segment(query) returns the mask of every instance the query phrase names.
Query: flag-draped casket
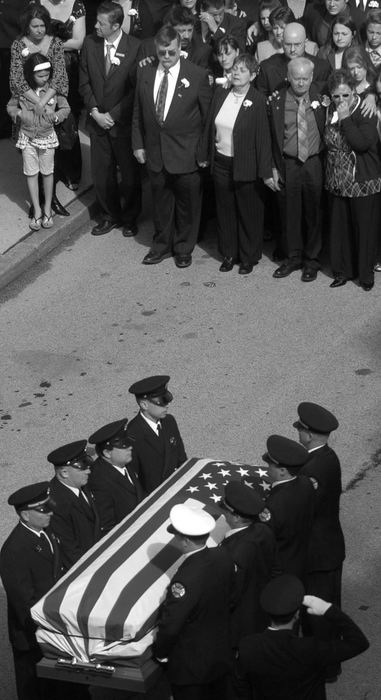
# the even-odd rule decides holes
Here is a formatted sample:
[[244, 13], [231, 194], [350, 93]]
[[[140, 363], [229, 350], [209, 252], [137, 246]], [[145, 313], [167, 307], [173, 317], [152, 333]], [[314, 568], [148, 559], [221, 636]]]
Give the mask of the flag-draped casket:
[[68, 656], [84, 662], [110, 660], [123, 663], [123, 659], [139, 656], [152, 644], [159, 605], [163, 601], [168, 584], [181, 562], [182, 556], [174, 544], [174, 536], [167, 532], [170, 510], [174, 504], [189, 502], [193, 507], [204, 508], [216, 518], [216, 527], [207, 544], [211, 546], [218, 544], [226, 533], [226, 523], [218, 506], [225, 484], [232, 479], [246, 481], [263, 495], [269, 487], [266, 469], [229, 462], [213, 461], [205, 459], [190, 459], [150, 495], [128, 516], [78, 561], [70, 570], [32, 609], [32, 617], [38, 625], [37, 638], [46, 656]]

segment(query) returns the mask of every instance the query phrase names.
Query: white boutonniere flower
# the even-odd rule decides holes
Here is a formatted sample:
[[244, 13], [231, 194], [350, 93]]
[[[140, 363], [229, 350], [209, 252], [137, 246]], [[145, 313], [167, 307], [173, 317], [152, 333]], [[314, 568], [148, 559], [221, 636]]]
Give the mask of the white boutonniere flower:
[[215, 78], [215, 84], [221, 86], [227, 86], [228, 82], [228, 78], [225, 76], [223, 77], [219, 77]]
[[317, 100], [313, 100], [315, 101], [311, 102], [311, 108], [314, 110], [318, 109], [321, 105], [319, 101]]
[[54, 103], [54, 99], [53, 97], [46, 103], [49, 105], [53, 105]]
[[190, 86], [190, 82], [185, 78], [182, 78], [180, 82], [181, 82], [181, 83], [184, 88], [188, 88]]
[[77, 18], [74, 15], [70, 15], [69, 20], [71, 23], [75, 23]]
[[24, 57], [25, 58], [29, 56], [29, 52], [30, 53], [28, 48], [26, 47], [22, 49], [21, 53], [22, 57]]
[[246, 100], [243, 101], [243, 108], [246, 109], [250, 108], [252, 105], [253, 104], [251, 100], [246, 99]]
[[120, 59], [118, 57], [114, 56], [111, 60], [111, 64], [117, 66], [121, 65], [120, 64]]
[[368, 5], [369, 8], [377, 8], [379, 7], [379, 3], [378, 0], [371, 0]]
[[180, 53], [180, 57], [185, 58], [183, 59], [187, 59], [188, 57], [188, 52], [187, 52], [183, 50], [181, 50]]
[[127, 14], [128, 14], [128, 16], [134, 17], [138, 15], [138, 11], [135, 9], [133, 8], [129, 10]]

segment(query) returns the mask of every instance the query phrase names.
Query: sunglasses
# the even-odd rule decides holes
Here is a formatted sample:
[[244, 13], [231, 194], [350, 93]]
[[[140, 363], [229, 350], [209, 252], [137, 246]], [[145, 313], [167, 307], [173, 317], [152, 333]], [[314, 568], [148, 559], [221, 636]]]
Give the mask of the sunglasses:
[[86, 456], [81, 459], [74, 461], [76, 462], [71, 462], [64, 466], [71, 467], [80, 471], [85, 471], [91, 469], [93, 463], [90, 459], [90, 458]]
[[163, 56], [167, 56], [174, 57], [178, 52], [175, 50], [160, 50], [160, 48], [157, 52], [158, 56], [165, 57]]

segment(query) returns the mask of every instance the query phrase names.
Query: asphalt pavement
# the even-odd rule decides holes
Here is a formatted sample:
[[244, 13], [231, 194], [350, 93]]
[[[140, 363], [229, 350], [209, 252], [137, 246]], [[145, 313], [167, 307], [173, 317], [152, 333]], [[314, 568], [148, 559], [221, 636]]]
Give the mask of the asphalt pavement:
[[[346, 662], [340, 682], [328, 690], [329, 699], [376, 700], [380, 697], [380, 598], [379, 509], [381, 440], [379, 431], [381, 274], [370, 294], [353, 284], [331, 291], [326, 273], [319, 273], [316, 283], [302, 284], [299, 271], [283, 281], [272, 279], [271, 245], [267, 245], [263, 259], [251, 275], [242, 278], [236, 271], [220, 274], [213, 227], [196, 248], [192, 267], [179, 271], [171, 258], [152, 268], [140, 265], [152, 238], [152, 223], [145, 212], [136, 239], [124, 239], [118, 229], [98, 239], [90, 236], [92, 192], [88, 189], [69, 203], [70, 220], [55, 219], [56, 238], [47, 243], [46, 233], [28, 234], [4, 252], [0, 259], [2, 380], [0, 388], [1, 471], [2, 487], [0, 498], [0, 545], [16, 522], [15, 514], [6, 502], [9, 493], [24, 484], [52, 477], [45, 455], [60, 444], [85, 437], [105, 422], [135, 415], [136, 405], [127, 390], [130, 383], [144, 375], [169, 373], [175, 400], [171, 407], [178, 420], [189, 456], [229, 459], [261, 465], [267, 435], [275, 432], [297, 439], [292, 424], [296, 417], [296, 404], [305, 399], [323, 404], [337, 415], [341, 425], [331, 442], [342, 460], [344, 489], [342, 515], [348, 550], [344, 576], [344, 609], [357, 620], [371, 640], [371, 649], [357, 660]], [[6, 632], [4, 592], [0, 588], [0, 672], [5, 700], [14, 700], [13, 672]], [[1, 226], [14, 226], [26, 217], [25, 201], [0, 194]], [[5, 173], [0, 141], [1, 182]], [[20, 162], [20, 194], [24, 184]], [[28, 245], [24, 258], [17, 250]], [[150, 210], [147, 192], [144, 212]], [[8, 215], [11, 209], [17, 214], [12, 220]]]

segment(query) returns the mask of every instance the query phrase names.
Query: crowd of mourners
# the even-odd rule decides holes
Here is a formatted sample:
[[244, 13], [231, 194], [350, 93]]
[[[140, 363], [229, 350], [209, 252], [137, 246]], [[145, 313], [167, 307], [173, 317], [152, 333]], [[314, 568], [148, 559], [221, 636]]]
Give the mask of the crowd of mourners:
[[372, 290], [375, 270], [380, 270], [378, 242], [381, 178], [380, 138], [381, 52], [381, 1], [359, 3], [354, 0], [237, 0], [179, 0], [172, 4], [164, 0], [126, 0], [98, 3], [79, 0], [20, 1], [2, 4], [3, 25], [0, 30], [1, 136], [9, 135], [11, 124], [16, 146], [21, 151], [30, 200], [29, 225], [33, 231], [54, 226], [53, 214], [70, 215], [55, 195], [57, 181], [76, 191], [81, 177], [81, 148], [77, 130], [84, 109], [91, 145], [92, 175], [101, 218], [91, 234], [102, 235], [122, 224], [124, 237], [136, 236], [142, 203], [140, 187], [144, 168], [148, 174], [152, 192], [154, 233], [151, 248], [142, 263], [156, 264], [172, 253], [179, 268], [192, 264], [192, 252], [204, 224], [215, 215], [221, 272], [229, 272], [238, 263], [240, 275], [250, 274], [262, 255], [263, 239], [274, 239], [273, 260], [280, 263], [272, 275], [280, 279], [300, 269], [302, 282], [314, 281], [322, 264], [322, 251], [327, 249], [334, 289], [356, 278], [364, 291]]

